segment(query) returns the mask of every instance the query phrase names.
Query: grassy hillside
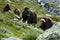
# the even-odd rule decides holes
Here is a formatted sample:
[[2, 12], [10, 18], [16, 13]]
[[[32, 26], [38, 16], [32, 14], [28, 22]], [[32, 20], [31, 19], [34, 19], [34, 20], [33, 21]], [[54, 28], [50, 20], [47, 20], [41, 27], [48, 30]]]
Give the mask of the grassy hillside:
[[[13, 36], [12, 37], [22, 38], [24, 40], [35, 40], [39, 35], [40, 34], [43, 32], [39, 29], [35, 29], [33, 25], [31, 25], [24, 23], [21, 21], [13, 21], [13, 19], [15, 16], [15, 14], [7, 12], [6, 13], [2, 13], [4, 14], [0, 13], [1, 14], [0, 17], [0, 38], [9, 37]], [[1, 0], [0, 3], [0, 12], [2, 12], [4, 7], [7, 3], [10, 5], [11, 9], [12, 12], [15, 8], [21, 9], [20, 10], [21, 12], [21, 14], [24, 8], [24, 7], [28, 6], [26, 7], [32, 8], [36, 11], [37, 11], [37, 15], [39, 13], [40, 14], [38, 11], [40, 11], [40, 7], [37, 6], [36, 3], [32, 2], [29, 3], [28, 1], [24, 0], [25, 1], [21, 0], [20, 2], [16, 2], [13, 0], [14, 1], [11, 0], [11, 3], [10, 3], [4, 0], [5, 1]], [[42, 8], [41, 10], [43, 10]], [[36, 7], [38, 8], [35, 8]]]
[[[29, 25], [25, 23], [24, 23], [21, 21], [15, 21], [11, 20], [15, 17], [14, 14], [10, 13], [5, 13], [1, 15], [0, 18], [0, 36], [1, 34], [0, 38], [3, 37], [12, 37], [10, 36], [15, 37], [22, 38], [24, 40], [31, 40], [29, 39], [34, 40], [35, 40], [39, 34], [41, 34], [43, 31], [39, 29], [35, 29], [33, 25]], [[11, 17], [12, 19], [8, 19]], [[12, 17], [12, 15], [13, 15], [13, 16]]]
[[[35, 27], [35, 29], [33, 25], [24, 23], [21, 21], [23, 20], [13, 21], [13, 17], [14, 19], [16, 17], [14, 13], [8, 12], [4, 13], [0, 13], [0, 39], [6, 37], [12, 37], [10, 36], [20, 38], [24, 40], [36, 40], [37, 37], [42, 33], [44, 32], [42, 30]], [[18, 1], [14, 0], [10, 0], [12, 1], [10, 2], [6, 0], [0, 0], [0, 12], [2, 12], [4, 7], [8, 2], [9, 6], [10, 4], [11, 10], [12, 11], [16, 8], [20, 9], [21, 14], [20, 15], [21, 15], [24, 8], [24, 7], [28, 7], [33, 9], [33, 11], [34, 9], [38, 17], [38, 20], [40, 20], [41, 17], [46, 16], [44, 15], [49, 13], [47, 12], [37, 5], [38, 4], [29, 0], [25, 1], [27, 0], [22, 0]], [[55, 21], [60, 21], [59, 17], [54, 16], [50, 17]], [[37, 21], [39, 22], [36, 24], [38, 28], [40, 25], [40, 21]], [[22, 16], [20, 16], [20, 17], [21, 17]]]

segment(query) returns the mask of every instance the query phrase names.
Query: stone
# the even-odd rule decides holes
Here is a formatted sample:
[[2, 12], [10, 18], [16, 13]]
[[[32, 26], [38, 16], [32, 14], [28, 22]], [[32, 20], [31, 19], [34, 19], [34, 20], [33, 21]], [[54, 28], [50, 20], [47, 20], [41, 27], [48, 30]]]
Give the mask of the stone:
[[10, 38], [2, 38], [2, 40], [23, 40], [18, 38], [12, 37], [8, 37]]
[[38, 38], [35, 40], [60, 40], [60, 22], [58, 22], [54, 24], [51, 28], [47, 30], [42, 34], [40, 34]]

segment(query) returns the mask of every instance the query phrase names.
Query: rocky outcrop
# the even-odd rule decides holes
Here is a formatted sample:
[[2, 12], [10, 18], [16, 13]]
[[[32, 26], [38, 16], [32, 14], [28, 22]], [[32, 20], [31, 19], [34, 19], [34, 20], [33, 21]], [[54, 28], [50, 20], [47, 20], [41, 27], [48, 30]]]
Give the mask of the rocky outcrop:
[[[38, 6], [42, 6], [42, 8], [51, 14], [60, 16], [60, 0], [32, 0], [36, 2], [38, 2]], [[57, 7], [57, 8], [54, 8], [53, 6], [50, 6], [51, 4], [55, 5], [55, 7]], [[48, 3], [48, 5], [45, 5], [46, 3]], [[40, 1], [41, 3], [39, 3]], [[46, 6], [46, 7], [43, 6]], [[47, 7], [47, 8], [46, 8]]]
[[[51, 4], [54, 4], [60, 6], [60, 0], [39, 0], [41, 1], [45, 2], [46, 3], [47, 2]], [[32, 0], [36, 2], [39, 1], [37, 0]]]
[[55, 24], [51, 27], [51, 28], [47, 30], [36, 39], [37, 40], [60, 40], [60, 22], [59, 22]]

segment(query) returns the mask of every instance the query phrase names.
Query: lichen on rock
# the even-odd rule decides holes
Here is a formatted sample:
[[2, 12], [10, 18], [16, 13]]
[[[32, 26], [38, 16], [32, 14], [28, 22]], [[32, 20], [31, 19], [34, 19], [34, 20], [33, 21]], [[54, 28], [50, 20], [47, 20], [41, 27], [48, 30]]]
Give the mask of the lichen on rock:
[[47, 30], [42, 34], [40, 34], [40, 36], [35, 40], [60, 40], [60, 22], [56, 23], [51, 27], [51, 28]]

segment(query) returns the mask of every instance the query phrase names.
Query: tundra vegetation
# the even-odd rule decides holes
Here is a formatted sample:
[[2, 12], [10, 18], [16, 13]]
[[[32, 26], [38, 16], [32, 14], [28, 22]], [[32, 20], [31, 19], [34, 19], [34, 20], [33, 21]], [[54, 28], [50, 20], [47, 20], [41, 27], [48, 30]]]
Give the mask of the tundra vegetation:
[[[44, 32], [44, 31], [39, 28], [40, 26], [40, 19], [43, 17], [47, 17], [46, 14], [52, 15], [50, 16], [52, 17], [48, 16], [48, 17], [52, 19], [52, 21], [59, 22], [60, 21], [60, 17], [58, 16], [49, 14], [49, 12], [48, 12], [41, 7], [38, 6], [37, 3], [34, 2], [29, 0], [25, 1], [27, 0], [19, 0], [21, 1], [13, 0], [9, 0], [11, 1], [5, 0], [0, 0], [0, 40], [2, 38], [13, 37], [20, 38], [24, 40], [36, 40], [36, 39], [40, 34]], [[27, 24], [22, 22], [22, 20], [18, 20], [16, 21], [12, 20], [16, 17], [16, 13], [15, 15], [13, 11], [16, 7], [17, 8], [20, 10], [20, 17], [22, 17], [23, 8], [24, 9], [26, 7], [28, 7], [35, 11], [35, 14], [36, 12], [38, 19], [37, 17], [38, 20], [36, 21], [38, 21], [35, 27], [34, 26], [33, 24]], [[3, 9], [6, 4], [9, 4], [11, 8], [11, 11], [9, 12], [3, 12]], [[54, 5], [53, 7], [55, 8]]]

